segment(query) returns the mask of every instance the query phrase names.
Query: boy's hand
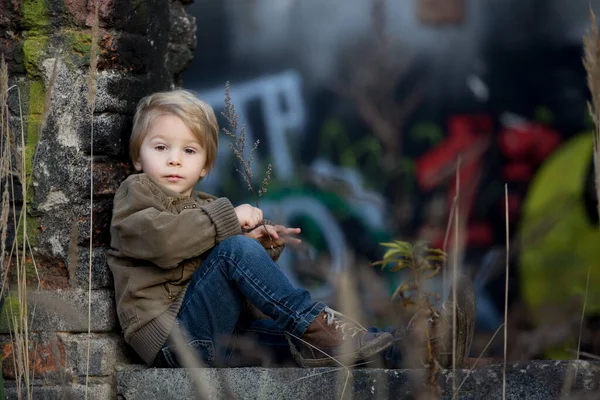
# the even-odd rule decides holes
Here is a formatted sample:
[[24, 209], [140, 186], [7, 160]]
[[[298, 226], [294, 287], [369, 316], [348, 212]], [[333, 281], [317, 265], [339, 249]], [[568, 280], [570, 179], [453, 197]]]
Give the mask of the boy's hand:
[[[301, 232], [300, 228], [290, 228], [280, 225], [271, 226], [273, 225], [262, 225], [243, 235], [257, 239], [265, 249], [271, 249], [271, 244], [274, 246], [280, 246], [286, 244], [300, 244], [302, 240], [289, 236], [293, 234], [298, 234]], [[270, 234], [271, 240], [269, 237]]]
[[242, 229], [250, 229], [255, 227], [262, 221], [263, 217], [262, 210], [249, 204], [244, 204], [234, 208]]

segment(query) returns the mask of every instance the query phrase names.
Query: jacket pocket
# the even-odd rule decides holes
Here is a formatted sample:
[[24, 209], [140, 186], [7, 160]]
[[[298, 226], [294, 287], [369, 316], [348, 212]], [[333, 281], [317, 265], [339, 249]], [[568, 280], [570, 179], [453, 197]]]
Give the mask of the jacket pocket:
[[164, 294], [168, 302], [172, 302], [176, 300], [182, 292], [184, 288], [184, 286], [180, 285], [175, 285], [168, 283], [164, 283], [162, 286]]
[[204, 340], [196, 339], [186, 344], [184, 348], [179, 348], [175, 345], [165, 346], [161, 349], [165, 361], [170, 368], [178, 368], [182, 367], [180, 360], [179, 354], [191, 351], [193, 356], [200, 358], [202, 364], [206, 367], [212, 367], [214, 363], [214, 348], [212, 340]]

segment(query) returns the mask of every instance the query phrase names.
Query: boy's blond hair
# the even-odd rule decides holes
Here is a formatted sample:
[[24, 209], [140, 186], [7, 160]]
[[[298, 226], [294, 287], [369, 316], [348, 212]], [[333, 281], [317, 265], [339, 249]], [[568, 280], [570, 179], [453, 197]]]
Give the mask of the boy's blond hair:
[[142, 98], [137, 106], [133, 121], [133, 126], [129, 146], [130, 159], [135, 162], [139, 157], [141, 145], [149, 127], [156, 117], [163, 115], [174, 115], [179, 117], [199, 141], [201, 146], [206, 150], [206, 162], [205, 167], [209, 172], [212, 168], [217, 155], [219, 126], [213, 108], [192, 93], [186, 90], [180, 89], [176, 90], [155, 93]]

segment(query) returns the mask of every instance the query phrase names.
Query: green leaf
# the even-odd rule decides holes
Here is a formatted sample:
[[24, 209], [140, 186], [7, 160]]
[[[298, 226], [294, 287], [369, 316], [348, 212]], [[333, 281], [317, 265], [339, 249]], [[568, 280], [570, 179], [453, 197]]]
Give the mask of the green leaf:
[[426, 260], [432, 262], [430, 261], [435, 261], [442, 262], [446, 260], [446, 256], [436, 255], [430, 255], [425, 257]]
[[402, 251], [398, 249], [391, 249], [387, 251], [386, 252], [383, 257], [385, 260], [393, 255], [398, 254]]
[[404, 268], [408, 265], [405, 261], [398, 261], [394, 267], [390, 268], [391, 273], [392, 272], [396, 272]]

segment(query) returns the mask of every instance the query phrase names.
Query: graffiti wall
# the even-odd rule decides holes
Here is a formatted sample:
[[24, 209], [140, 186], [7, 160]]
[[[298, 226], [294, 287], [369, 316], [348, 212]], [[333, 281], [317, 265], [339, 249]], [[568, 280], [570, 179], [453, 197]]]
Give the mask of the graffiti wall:
[[[254, 182], [260, 187], [267, 164], [272, 163], [272, 179], [267, 193], [258, 202], [270, 218], [303, 228], [304, 250], [285, 254], [280, 263], [293, 282], [311, 288], [321, 300], [331, 295], [325, 279], [301, 266], [308, 261], [324, 260], [330, 274], [350, 267], [350, 260], [375, 261], [382, 256], [381, 242], [394, 238], [412, 241], [425, 238], [434, 247], [449, 247], [453, 242], [453, 233], [446, 230], [458, 196], [465, 250], [461, 265], [473, 277], [478, 293], [478, 328], [492, 331], [502, 324], [505, 274], [506, 220], [509, 224], [511, 304], [520, 303], [533, 310], [554, 304], [581, 303], [588, 269], [599, 272], [598, 221], [592, 164], [592, 125], [586, 114], [587, 89], [581, 59], [581, 36], [587, 23], [587, 11], [578, 5], [567, 9], [559, 1], [533, 2], [528, 6], [516, 1], [469, 2], [451, 1], [438, 8], [436, 1], [388, 2], [381, 0], [353, 3], [357, 8], [334, 1], [254, 1], [241, 3], [207, 1], [190, 7], [198, 22], [198, 50], [183, 82], [219, 112], [224, 111], [225, 81], [229, 81], [240, 124], [246, 125], [247, 143], [260, 142], [253, 164]], [[230, 197], [237, 202], [254, 201], [235, 169], [235, 161], [223, 136], [215, 169], [201, 184], [199, 189]], [[590, 274], [587, 314], [595, 315], [600, 307], [600, 274]], [[390, 292], [394, 287], [394, 276], [387, 276]], [[548, 21], [555, 21], [551, 35], [547, 33]]]

